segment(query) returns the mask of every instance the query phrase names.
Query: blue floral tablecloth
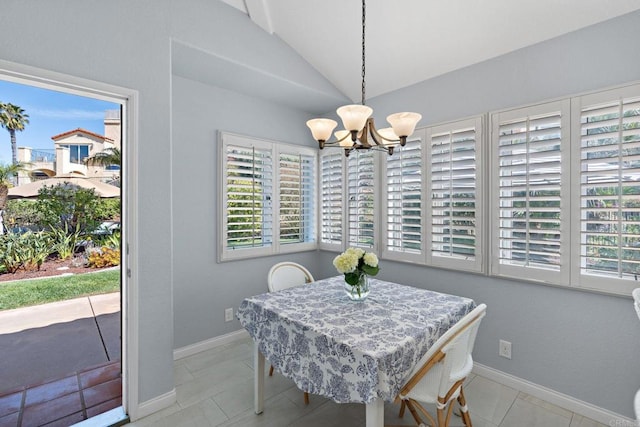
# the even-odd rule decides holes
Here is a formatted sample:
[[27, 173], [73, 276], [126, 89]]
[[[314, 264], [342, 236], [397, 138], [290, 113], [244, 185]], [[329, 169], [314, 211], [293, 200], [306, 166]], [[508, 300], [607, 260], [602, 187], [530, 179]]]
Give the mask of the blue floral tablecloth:
[[343, 289], [344, 279], [342, 275], [305, 285], [277, 292], [263, 294], [245, 299], [240, 305], [238, 317], [242, 325], [256, 342], [260, 351], [273, 366], [286, 377], [291, 378], [301, 390], [328, 397], [339, 403], [357, 402], [369, 403], [378, 398], [392, 402], [418, 360], [444, 332], [475, 307], [474, 300], [369, 278], [371, 291], [368, 298], [361, 302], [350, 301]]

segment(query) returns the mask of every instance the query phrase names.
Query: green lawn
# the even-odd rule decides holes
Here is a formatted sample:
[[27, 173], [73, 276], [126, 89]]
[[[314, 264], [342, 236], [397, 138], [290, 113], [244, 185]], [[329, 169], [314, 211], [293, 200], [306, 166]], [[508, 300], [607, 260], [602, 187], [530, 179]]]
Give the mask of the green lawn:
[[4, 310], [65, 300], [86, 296], [120, 291], [120, 269], [105, 271], [46, 279], [39, 279], [23, 280], [14, 282], [0, 283], [0, 310]]

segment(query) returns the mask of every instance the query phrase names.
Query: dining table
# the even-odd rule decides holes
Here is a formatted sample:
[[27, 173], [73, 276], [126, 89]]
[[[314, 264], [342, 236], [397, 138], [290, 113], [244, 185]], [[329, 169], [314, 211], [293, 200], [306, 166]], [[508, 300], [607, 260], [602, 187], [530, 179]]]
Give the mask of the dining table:
[[340, 275], [284, 290], [248, 297], [241, 302], [237, 315], [240, 322], [254, 341], [254, 407], [256, 415], [262, 413], [264, 408], [265, 359], [284, 376], [292, 380], [302, 391], [326, 397], [338, 403], [362, 403], [366, 405], [365, 414], [367, 427], [382, 427], [384, 423], [384, 402], [393, 402], [420, 359], [436, 341], [443, 334], [459, 320], [474, 309], [476, 304], [472, 299], [376, 279], [369, 277], [370, 293], [363, 301], [352, 301], [345, 291], [344, 276]]

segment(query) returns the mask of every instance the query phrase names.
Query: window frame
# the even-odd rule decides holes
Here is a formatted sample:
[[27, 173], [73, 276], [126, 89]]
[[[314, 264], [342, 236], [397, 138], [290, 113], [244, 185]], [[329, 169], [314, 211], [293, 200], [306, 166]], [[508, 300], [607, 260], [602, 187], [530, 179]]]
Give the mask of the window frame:
[[581, 209], [582, 186], [581, 149], [581, 123], [582, 109], [586, 106], [590, 107], [600, 104], [611, 103], [617, 100], [632, 98], [640, 98], [640, 84], [631, 84], [625, 86], [594, 92], [571, 98], [572, 122], [576, 127], [571, 139], [572, 189], [571, 199], [572, 205], [571, 218], [580, 218], [571, 224], [572, 237], [571, 242], [572, 256], [571, 271], [572, 283], [575, 287], [615, 294], [630, 295], [631, 291], [638, 286], [638, 281], [625, 279], [611, 276], [594, 274], [583, 274], [581, 267], [582, 216]]
[[[569, 149], [571, 130], [570, 102], [566, 99], [495, 112], [490, 115], [492, 128], [490, 141], [492, 166], [490, 170], [491, 192], [491, 228], [491, 259], [490, 274], [499, 277], [505, 277], [514, 278], [566, 286], [570, 285], [570, 190], [570, 174]], [[565, 204], [560, 206], [560, 266], [558, 271], [535, 267], [504, 264], [500, 262], [500, 163], [499, 144], [501, 123], [538, 117], [559, 110], [561, 119], [560, 164], [560, 186], [561, 200]]]
[[[485, 115], [479, 115], [468, 118], [434, 125], [425, 129], [426, 134], [424, 140], [427, 147], [426, 153], [427, 183], [427, 195], [426, 199], [429, 203], [427, 210], [427, 228], [425, 233], [427, 241], [426, 247], [427, 251], [427, 264], [436, 267], [482, 273], [484, 272], [485, 246], [485, 232], [486, 228], [485, 215], [485, 199], [487, 195], [485, 189], [485, 171], [484, 162], [486, 157], [484, 151], [485, 141], [487, 140], [485, 130]], [[476, 172], [475, 181], [475, 196], [474, 200], [475, 206], [475, 253], [473, 258], [465, 258], [458, 256], [445, 257], [445, 256], [433, 256], [433, 231], [432, 204], [433, 200], [431, 167], [432, 163], [432, 137], [435, 133], [450, 132], [456, 132], [472, 126], [475, 130], [475, 168]]]
[[[315, 218], [309, 219], [313, 237], [312, 241], [280, 244], [280, 170], [279, 163], [281, 154], [299, 154], [312, 157], [311, 165], [313, 165], [313, 182], [317, 183], [318, 173], [317, 150], [308, 147], [246, 136], [233, 133], [220, 131], [218, 135], [219, 147], [218, 159], [219, 179], [219, 204], [221, 212], [218, 224], [218, 262], [229, 261], [305, 251], [317, 250], [318, 246], [317, 229], [317, 222]], [[227, 227], [227, 193], [226, 189], [227, 157], [227, 149], [229, 145], [247, 148], [258, 148], [270, 153], [272, 171], [271, 182], [271, 215], [272, 219], [271, 230], [272, 239], [269, 245], [231, 249], [227, 245], [228, 232]], [[314, 205], [311, 210], [312, 215], [317, 215], [318, 207], [318, 189], [314, 184], [312, 200]]]
[[428, 263], [425, 256], [427, 244], [426, 233], [427, 225], [425, 211], [425, 206], [428, 200], [426, 191], [428, 187], [423, 180], [430, 179], [425, 172], [426, 157], [425, 142], [425, 128], [415, 129], [414, 134], [408, 139], [407, 143], [418, 141], [420, 145], [421, 174], [422, 178], [420, 191], [421, 197], [420, 217], [422, 234], [420, 244], [422, 249], [418, 252], [395, 251], [389, 249], [389, 242], [387, 225], [389, 220], [388, 207], [382, 204], [389, 199], [388, 188], [388, 162], [395, 156], [402, 156], [403, 147], [395, 147], [394, 154], [390, 156], [384, 152], [380, 162], [381, 166], [381, 171], [378, 175], [378, 183], [380, 188], [379, 205], [380, 216], [378, 237], [380, 235], [380, 243], [379, 243], [381, 258], [401, 262], [424, 264]]

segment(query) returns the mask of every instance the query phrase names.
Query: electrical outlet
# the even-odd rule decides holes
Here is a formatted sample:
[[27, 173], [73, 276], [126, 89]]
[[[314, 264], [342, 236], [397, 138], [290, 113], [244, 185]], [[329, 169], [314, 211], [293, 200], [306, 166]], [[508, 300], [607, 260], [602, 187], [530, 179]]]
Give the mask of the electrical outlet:
[[229, 322], [233, 320], [233, 308], [229, 308], [225, 309], [225, 322]]
[[511, 342], [503, 340], [499, 340], [499, 356], [509, 359], [511, 359], [512, 346]]

